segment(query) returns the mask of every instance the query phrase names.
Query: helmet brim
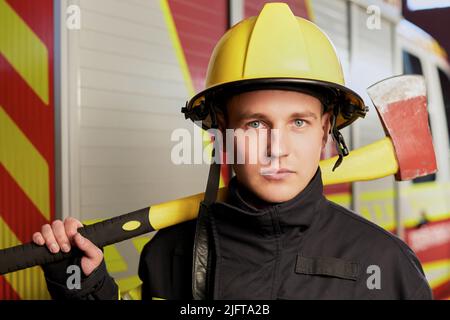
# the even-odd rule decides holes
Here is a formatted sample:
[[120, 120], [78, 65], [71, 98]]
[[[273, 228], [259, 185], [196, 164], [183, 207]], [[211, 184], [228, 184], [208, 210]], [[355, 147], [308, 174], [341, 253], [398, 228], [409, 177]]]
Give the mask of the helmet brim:
[[368, 110], [364, 103], [363, 99], [354, 91], [344, 86], [334, 83], [319, 80], [292, 78], [259, 78], [257, 79], [248, 79], [220, 84], [214, 86], [206, 89], [194, 96], [187, 104], [184, 110], [185, 116], [193, 121], [202, 121], [202, 127], [206, 130], [211, 128], [210, 108], [225, 108], [225, 102], [233, 96], [246, 92], [258, 90], [268, 90], [270, 89], [296, 91], [312, 95], [320, 100], [327, 110], [338, 107], [339, 111], [336, 121], [336, 125], [337, 129], [341, 129], [349, 125], [359, 118], [364, 118]]

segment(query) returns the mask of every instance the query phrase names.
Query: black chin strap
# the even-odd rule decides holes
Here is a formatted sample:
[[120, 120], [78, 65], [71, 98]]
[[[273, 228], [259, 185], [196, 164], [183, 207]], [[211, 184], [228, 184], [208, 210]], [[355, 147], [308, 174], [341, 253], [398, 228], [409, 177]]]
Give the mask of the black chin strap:
[[339, 107], [334, 107], [333, 109], [333, 113], [331, 131], [332, 134], [335, 142], [339, 158], [338, 159], [334, 165], [332, 171], [333, 171], [342, 163], [343, 157], [347, 156], [349, 153], [349, 151], [347, 147], [344, 139], [342, 135], [336, 126], [337, 117], [339, 113]]
[[[207, 185], [204, 198], [200, 205], [197, 221], [193, 252], [192, 279], [192, 292], [194, 300], [203, 300], [207, 298], [207, 293], [211, 285], [211, 269], [213, 254], [210, 238], [211, 238], [210, 224], [208, 212], [210, 205], [216, 201], [218, 186], [219, 188], [220, 172], [220, 161], [216, 162], [215, 157], [216, 150], [218, 145], [215, 135], [212, 153], [212, 161], [210, 167]], [[211, 111], [212, 126], [210, 128], [217, 129], [215, 114]]]

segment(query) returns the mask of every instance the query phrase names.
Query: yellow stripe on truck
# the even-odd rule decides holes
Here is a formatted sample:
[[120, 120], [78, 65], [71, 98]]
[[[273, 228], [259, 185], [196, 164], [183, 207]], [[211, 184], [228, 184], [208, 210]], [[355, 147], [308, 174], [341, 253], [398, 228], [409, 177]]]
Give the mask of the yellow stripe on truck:
[[8, 4], [5, 0], [0, 0], [0, 52], [27, 83], [42, 101], [47, 106], [49, 102], [49, 79], [48, 52], [47, 48], [41, 40], [12, 8]]
[[0, 106], [0, 162], [14, 179], [23, 191], [38, 209], [46, 220], [50, 220], [50, 191], [49, 170], [48, 163], [20, 129], [8, 115], [2, 106]]
[[449, 274], [450, 266], [450, 259], [443, 259], [445, 260], [440, 260], [429, 262], [423, 263], [422, 266], [425, 273], [428, 281], [430, 285], [433, 289], [450, 281], [450, 272]]

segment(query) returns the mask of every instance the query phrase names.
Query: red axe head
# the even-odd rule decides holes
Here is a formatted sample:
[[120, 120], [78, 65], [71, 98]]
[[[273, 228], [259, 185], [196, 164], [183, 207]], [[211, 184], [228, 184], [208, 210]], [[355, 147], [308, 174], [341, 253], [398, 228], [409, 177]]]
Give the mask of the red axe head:
[[436, 159], [428, 121], [427, 102], [425, 83], [423, 76], [413, 75], [403, 75], [390, 78], [377, 83], [368, 88], [368, 93], [376, 108], [384, 128], [385, 134], [391, 138], [395, 149], [399, 169], [395, 176], [396, 180], [407, 180], [437, 172]]

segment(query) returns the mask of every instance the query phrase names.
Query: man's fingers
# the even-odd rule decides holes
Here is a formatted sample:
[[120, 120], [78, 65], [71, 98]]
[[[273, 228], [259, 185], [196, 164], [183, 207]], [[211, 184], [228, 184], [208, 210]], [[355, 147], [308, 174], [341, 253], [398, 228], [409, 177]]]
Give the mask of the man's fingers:
[[80, 221], [74, 218], [70, 217], [69, 217], [65, 219], [64, 222], [65, 231], [70, 241], [71, 240], [72, 240], [74, 236], [78, 233], [77, 229], [83, 226]]
[[41, 245], [41, 246], [45, 244], [45, 241], [41, 233], [39, 232], [37, 232], [33, 234], [32, 238], [33, 242], [37, 244], [37, 245]]
[[53, 233], [57, 242], [59, 246], [63, 252], [69, 252], [70, 250], [70, 245], [69, 240], [66, 234], [64, 225], [62, 221], [60, 220], [56, 220], [52, 223], [52, 227]]
[[81, 263], [82, 269], [85, 275], [88, 276], [92, 273], [93, 270], [99, 266], [103, 259], [103, 252], [88, 239], [84, 237], [78, 232], [74, 237], [74, 241], [78, 248], [83, 251], [85, 256], [82, 258]]
[[52, 228], [49, 224], [46, 224], [42, 226], [41, 231], [43, 238], [44, 236], [45, 243], [48, 249], [53, 253], [57, 253], [59, 250], [60, 249], [54, 236]]
[[79, 249], [83, 251], [85, 256], [90, 259], [92, 259], [96, 261], [101, 262], [101, 261], [103, 257], [103, 252], [88, 239], [84, 237], [79, 233], [77, 233], [74, 238], [76, 244]]

